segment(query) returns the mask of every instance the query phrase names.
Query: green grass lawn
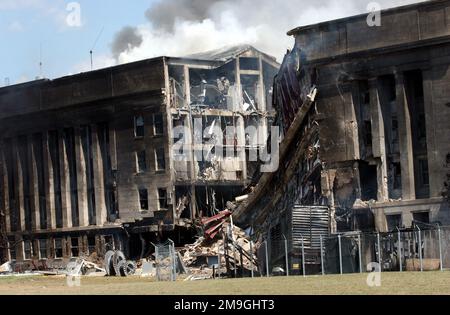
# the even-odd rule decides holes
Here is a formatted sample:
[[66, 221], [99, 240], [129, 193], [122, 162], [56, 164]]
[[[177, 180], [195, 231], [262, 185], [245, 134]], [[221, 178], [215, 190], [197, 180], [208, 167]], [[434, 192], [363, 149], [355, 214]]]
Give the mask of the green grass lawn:
[[381, 287], [372, 288], [366, 284], [367, 274], [344, 275], [299, 277], [286, 277], [196, 281], [156, 282], [147, 278], [134, 277], [124, 278], [103, 278], [82, 277], [80, 287], [69, 287], [64, 277], [0, 277], [0, 295], [9, 294], [74, 294], [99, 295], [103, 294], [124, 295], [130, 294], [147, 295], [303, 295], [307, 294], [318, 295], [339, 295], [354, 294], [358, 295], [401, 294], [412, 294], [423, 295], [436, 294], [450, 295], [450, 272], [403, 273], [383, 273]]

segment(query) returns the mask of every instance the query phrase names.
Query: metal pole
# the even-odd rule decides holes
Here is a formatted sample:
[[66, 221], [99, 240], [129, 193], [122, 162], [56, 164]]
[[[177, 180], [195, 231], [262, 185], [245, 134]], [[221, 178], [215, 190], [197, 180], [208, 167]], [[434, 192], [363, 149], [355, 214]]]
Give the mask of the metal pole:
[[400, 272], [403, 272], [402, 251], [401, 234], [400, 228], [396, 227], [398, 231], [398, 253], [400, 269]]
[[361, 234], [359, 234], [358, 237], [358, 243], [359, 257], [359, 261], [360, 273], [363, 273], [362, 256], [362, 249], [361, 238]]
[[253, 251], [253, 241], [250, 241], [250, 247], [251, 263], [251, 277], [254, 278], [254, 267], [253, 258], [254, 260]]
[[284, 234], [283, 236], [284, 238], [285, 252], [285, 256], [286, 272], [286, 276], [289, 276], [289, 265], [288, 248], [288, 243], [287, 239]]
[[380, 237], [380, 233], [377, 233], [377, 237], [378, 251], [378, 262], [380, 266], [380, 273], [382, 270], [382, 254]]
[[444, 270], [443, 265], [443, 257], [442, 246], [441, 229], [439, 225], [438, 226], [438, 234], [439, 248], [440, 264], [440, 270], [442, 271]]
[[342, 237], [339, 233], [338, 237], [339, 253], [340, 272], [341, 276], [343, 273], [343, 267], [342, 252], [342, 248], [341, 237]]
[[422, 248], [422, 235], [420, 227], [416, 225], [417, 228], [419, 232], [419, 244], [418, 248], [419, 252], [420, 265], [420, 269], [422, 273], [423, 271], [423, 265]]
[[301, 234], [302, 248], [302, 262], [303, 276], [306, 277], [305, 260], [304, 242], [304, 239], [302, 235]]
[[321, 256], [321, 263], [322, 275], [325, 275], [324, 257], [323, 241], [323, 237], [321, 234], [320, 239]]
[[266, 271], [267, 277], [271, 276], [269, 274], [269, 267], [268, 252], [268, 248], [267, 239], [265, 242], [265, 250], [266, 266]]

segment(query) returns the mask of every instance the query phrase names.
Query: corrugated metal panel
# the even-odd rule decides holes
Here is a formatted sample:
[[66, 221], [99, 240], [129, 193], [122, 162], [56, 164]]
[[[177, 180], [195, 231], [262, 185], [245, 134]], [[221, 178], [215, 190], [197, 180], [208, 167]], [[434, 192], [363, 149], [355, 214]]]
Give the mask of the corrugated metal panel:
[[329, 209], [328, 207], [314, 206], [305, 206], [295, 205], [292, 211], [292, 228], [293, 244], [294, 250], [301, 250], [301, 243], [302, 235], [304, 239], [305, 250], [320, 250], [320, 236], [328, 236], [329, 234], [330, 220]]

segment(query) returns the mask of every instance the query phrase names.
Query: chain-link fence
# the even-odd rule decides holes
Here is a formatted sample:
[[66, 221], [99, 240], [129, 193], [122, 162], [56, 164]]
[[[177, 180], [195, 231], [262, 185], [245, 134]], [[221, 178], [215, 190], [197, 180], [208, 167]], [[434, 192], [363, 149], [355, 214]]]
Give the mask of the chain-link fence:
[[427, 271], [434, 271], [450, 269], [450, 227], [424, 227], [416, 226], [411, 229], [387, 233], [363, 233], [353, 232], [330, 236], [324, 235], [314, 239], [306, 237], [297, 239], [289, 239], [267, 240], [259, 245], [258, 256], [261, 274], [265, 276], [347, 274], [365, 272], [372, 272], [373, 263], [379, 264], [382, 272]]
[[177, 256], [174, 243], [170, 239], [166, 243], [162, 244], [155, 245], [155, 257], [156, 273], [156, 277], [158, 281], [176, 281], [177, 273]]

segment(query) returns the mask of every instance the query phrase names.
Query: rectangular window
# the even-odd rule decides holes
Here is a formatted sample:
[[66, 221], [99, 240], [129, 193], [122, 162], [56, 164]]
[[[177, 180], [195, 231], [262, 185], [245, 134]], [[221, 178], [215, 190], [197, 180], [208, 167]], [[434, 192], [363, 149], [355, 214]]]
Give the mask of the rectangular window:
[[160, 136], [164, 134], [164, 126], [163, 115], [161, 114], [155, 114], [153, 115], [154, 131], [154, 135], [156, 136]]
[[89, 254], [91, 255], [96, 252], [96, 240], [95, 236], [89, 236], [88, 239], [88, 246]]
[[398, 227], [399, 228], [402, 228], [403, 226], [402, 219], [402, 215], [400, 214], [396, 215], [387, 215], [386, 217], [389, 231], [396, 231]]
[[164, 148], [160, 148], [155, 150], [156, 162], [156, 170], [159, 171], [163, 171], [166, 169], [165, 156], [165, 152]]
[[24, 248], [24, 259], [27, 260], [31, 260], [33, 257], [33, 246], [31, 241], [27, 240], [23, 242]]
[[373, 141], [372, 134], [372, 125], [371, 121], [364, 121], [364, 141], [365, 145], [369, 147], [372, 146]]
[[399, 163], [395, 163], [393, 164], [393, 168], [394, 176], [393, 174], [394, 179], [393, 186], [394, 189], [401, 189], [402, 187], [402, 181], [401, 164]]
[[112, 250], [115, 250], [115, 248], [114, 240], [113, 236], [109, 235], [108, 236], [104, 236], [105, 244], [105, 252]]
[[143, 138], [145, 135], [145, 130], [144, 117], [141, 115], [134, 117], [134, 128], [135, 138]]
[[419, 162], [420, 180], [421, 185], [424, 186], [428, 186], [429, 184], [429, 177], [428, 160], [426, 159], [420, 159]]
[[71, 238], [71, 253], [72, 257], [79, 257], [79, 240], [76, 236], [75, 238]]
[[148, 194], [148, 190], [146, 189], [140, 189], [139, 192], [140, 207], [142, 211], [148, 211], [149, 209]]
[[60, 259], [58, 258], [63, 258], [63, 252], [62, 239], [55, 239], [54, 242], [55, 258]]
[[161, 188], [159, 189], [158, 190], [158, 204], [159, 210], [164, 210], [168, 209], [167, 191], [167, 189], [163, 189]]
[[39, 259], [47, 259], [47, 241], [46, 239], [43, 239], [39, 240]]
[[17, 255], [15, 241], [10, 241], [8, 242], [9, 252], [9, 256], [11, 261], [13, 261], [17, 260]]
[[422, 223], [429, 224], [430, 222], [430, 216], [429, 212], [416, 212], [418, 213], [413, 213], [413, 220], [417, 223]]
[[137, 173], [142, 173], [146, 171], [147, 171], [146, 155], [146, 151], [136, 152], [137, 164]]

